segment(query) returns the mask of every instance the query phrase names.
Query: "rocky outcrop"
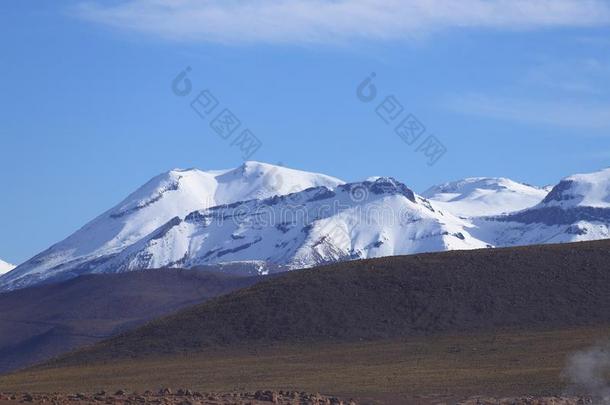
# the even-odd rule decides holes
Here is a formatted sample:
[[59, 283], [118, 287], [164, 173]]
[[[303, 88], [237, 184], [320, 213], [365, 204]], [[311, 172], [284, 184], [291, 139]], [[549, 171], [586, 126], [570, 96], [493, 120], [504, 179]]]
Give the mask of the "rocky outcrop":
[[513, 397], [499, 398], [480, 396], [475, 396], [459, 402], [457, 405], [584, 405], [597, 403], [590, 398], [586, 397], [564, 397], [560, 396], [548, 397]]
[[52, 404], [56, 405], [107, 404], [153, 404], [176, 405], [226, 405], [231, 404], [240, 405], [244, 404], [257, 405], [273, 404], [284, 405], [292, 404], [311, 405], [357, 405], [353, 400], [344, 400], [334, 397], [295, 391], [258, 391], [254, 393], [242, 393], [238, 392], [222, 393], [201, 393], [182, 388], [174, 391], [168, 388], [162, 388], [156, 392], [148, 391], [141, 393], [118, 390], [113, 395], [104, 391], [93, 393], [63, 394], [59, 393], [45, 394], [20, 393], [0, 393], [0, 404]]

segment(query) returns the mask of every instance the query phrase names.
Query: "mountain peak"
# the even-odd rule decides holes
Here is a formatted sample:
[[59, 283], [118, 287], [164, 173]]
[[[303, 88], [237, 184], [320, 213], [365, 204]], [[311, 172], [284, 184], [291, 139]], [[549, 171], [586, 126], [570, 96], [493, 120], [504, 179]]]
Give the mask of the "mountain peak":
[[551, 191], [543, 201], [542, 204], [547, 205], [558, 206], [563, 208], [581, 206], [600, 208], [610, 208], [610, 167], [599, 171], [588, 173], [571, 175], [561, 180]]
[[385, 194], [394, 195], [402, 195], [411, 201], [416, 203], [415, 195], [413, 191], [401, 182], [392, 177], [376, 177], [367, 179], [363, 182], [358, 182], [345, 184], [338, 187], [340, 189], [345, 189], [353, 194], [353, 198], [358, 199], [360, 194], [364, 197], [363, 193], [369, 193], [377, 195]]
[[432, 201], [434, 205], [459, 216], [466, 217], [493, 215], [498, 215], [508, 212], [518, 211], [535, 205], [542, 201], [549, 192], [545, 189], [518, 182], [504, 177], [471, 177], [460, 180], [453, 181], [434, 186], [425, 191], [422, 196]]
[[254, 176], [259, 177], [266, 175], [270, 173], [279, 173], [292, 170], [280, 165], [274, 165], [266, 163], [255, 161], [246, 161], [235, 170], [236, 172], [240, 172], [243, 176], [248, 177]]
[[536, 189], [540, 190], [541, 188], [518, 182], [505, 177], [469, 177], [464, 179], [448, 182], [434, 186], [425, 191], [422, 195], [431, 197], [432, 195], [440, 193], [459, 193], [468, 192], [477, 189], [497, 190], [508, 189], [514, 190], [525, 189]]
[[92, 271], [101, 265], [102, 261], [124, 250], [175, 218], [183, 219], [192, 212], [218, 206], [247, 200], [260, 199], [297, 192], [308, 188], [324, 186], [333, 189], [343, 181], [329, 176], [290, 169], [254, 161], [249, 161], [237, 168], [229, 170], [204, 171], [197, 169], [173, 169], [154, 177], [113, 208], [98, 217], [67, 238], [20, 266], [3, 281], [16, 287], [56, 276], [73, 270]]
[[261, 169], [270, 170], [274, 168], [285, 168], [284, 166], [280, 164], [276, 165], [270, 164], [268, 163], [251, 160], [249, 161], [245, 161], [240, 167], [244, 169], [245, 170], [254, 170]]
[[177, 218], [96, 268], [101, 271], [125, 271], [146, 268], [173, 267], [190, 267], [231, 262], [256, 261], [296, 269], [335, 261], [450, 249], [484, 248], [486, 244], [470, 235], [465, 221], [432, 209], [427, 203], [420, 204], [417, 197], [408, 187], [390, 176], [370, 181], [341, 184], [334, 188], [324, 186], [312, 187], [292, 194], [275, 196], [264, 199], [252, 199], [193, 212], [182, 221]]
[[294, 175], [300, 176], [304, 175], [308, 176], [312, 175], [319, 176], [329, 179], [333, 179], [333, 182], [340, 183], [344, 183], [343, 181], [323, 174], [295, 169], [289, 168], [281, 164], [272, 164], [256, 161], [245, 161], [244, 163], [235, 169], [228, 171], [229, 172], [235, 172], [247, 176], [262, 176], [267, 174]]
[[175, 168], [171, 170], [167, 173], [185, 173], [197, 171], [201, 171], [199, 169], [195, 168]]
[[558, 243], [602, 239], [610, 238], [610, 169], [605, 169], [596, 172], [572, 175], [562, 179], [538, 205], [507, 215], [494, 217], [490, 219], [481, 218], [477, 225], [483, 230], [491, 222], [494, 236], [489, 242], [495, 245], [509, 246], [519, 244], [552, 243]]

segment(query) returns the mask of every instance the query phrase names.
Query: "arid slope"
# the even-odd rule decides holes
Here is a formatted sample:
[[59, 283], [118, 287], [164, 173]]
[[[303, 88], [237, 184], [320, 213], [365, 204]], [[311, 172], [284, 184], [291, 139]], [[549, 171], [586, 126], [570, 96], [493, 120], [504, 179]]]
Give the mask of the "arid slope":
[[277, 342], [327, 342], [387, 339], [414, 336], [481, 332], [502, 329], [521, 330], [569, 328], [610, 324], [610, 240], [584, 243], [489, 250], [451, 252], [387, 258], [343, 263], [319, 268], [288, 273], [154, 321], [146, 325], [59, 360], [57, 364], [75, 364], [94, 361], [196, 351], [209, 347]]
[[155, 317], [161, 316], [252, 284], [261, 279], [252, 277], [240, 278], [214, 273], [185, 270], [167, 269], [118, 274], [82, 276], [65, 282], [29, 288], [8, 293], [0, 294], [0, 373], [41, 361], [85, 345], [89, 345], [116, 334], [136, 327]]

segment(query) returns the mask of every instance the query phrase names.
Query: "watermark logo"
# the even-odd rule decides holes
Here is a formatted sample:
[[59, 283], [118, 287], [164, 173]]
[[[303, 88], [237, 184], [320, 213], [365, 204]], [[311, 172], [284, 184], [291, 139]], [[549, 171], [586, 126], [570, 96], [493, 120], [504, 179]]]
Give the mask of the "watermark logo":
[[[206, 120], [211, 117], [215, 117], [209, 123], [210, 128], [222, 139], [230, 142], [230, 146], [237, 148], [240, 152], [243, 160], [250, 160], [254, 155], [263, 145], [262, 141], [248, 128], [244, 128], [239, 131], [242, 126], [242, 121], [227, 107], [219, 109], [220, 103], [219, 99], [208, 89], [204, 89], [189, 103], [193, 110], [201, 119]], [[188, 75], [192, 72], [192, 68], [189, 66], [179, 73], [173, 80], [171, 84], [171, 89], [174, 94], [179, 97], [185, 97], [191, 94], [193, 90], [193, 84]], [[217, 109], [221, 111], [215, 115], [214, 114]]]
[[248, 129], [246, 129], [241, 132], [239, 136], [234, 139], [231, 143], [231, 147], [232, 146], [238, 147], [242, 154], [242, 159], [247, 160], [251, 158], [262, 146], [262, 142]]
[[212, 113], [219, 104], [218, 99], [212, 95], [210, 91], [206, 89], [199, 93], [199, 94], [190, 104], [192, 109], [201, 117], [199, 118], [205, 119], [208, 115]]
[[192, 84], [189, 78], [188, 79], [188, 74], [193, 70], [189, 65], [186, 69], [179, 73], [176, 77], [172, 82], [172, 92], [177, 96], [182, 97], [186, 96], [190, 94], [192, 90]]
[[237, 129], [241, 125], [241, 121], [227, 108], [226, 108], [218, 114], [210, 123], [210, 127], [214, 130], [215, 133], [223, 139], [228, 139]]
[[406, 144], [410, 146], [414, 144], [426, 131], [425, 127], [414, 115], [410, 114], [402, 120], [395, 128], [395, 132]]
[[263, 186], [268, 190], [272, 192], [280, 193], [283, 188], [284, 184], [284, 179], [282, 174], [279, 168], [284, 166], [282, 162], [280, 162], [275, 166], [273, 167], [265, 177]]
[[[427, 159], [427, 164], [431, 166], [435, 165], [446, 153], [447, 149], [437, 137], [430, 134], [421, 141], [422, 138], [427, 131], [426, 126], [417, 119], [414, 114], [410, 113], [405, 114], [405, 108], [395, 95], [387, 95], [377, 106], [374, 110], [377, 116], [387, 125], [392, 125], [394, 132], [403, 142], [409, 146], [417, 145], [413, 151], [423, 154]], [[368, 76], [357, 86], [356, 93], [357, 99], [364, 103], [371, 103], [377, 98], [378, 92], [377, 86], [373, 82], [377, 75], [373, 72]]]
[[369, 191], [367, 187], [361, 184], [358, 184], [350, 188], [349, 193], [350, 198], [353, 202], [358, 203], [365, 201], [368, 197], [368, 195]]
[[371, 75], [364, 79], [361, 83], [357, 88], [356, 94], [359, 100], [365, 103], [371, 102], [376, 98], [377, 94], [377, 90], [376, 86], [372, 83], [374, 78], [377, 76], [374, 72]]
[[445, 146], [433, 135], [430, 135], [417, 147], [416, 152], [422, 152], [428, 159], [428, 165], [432, 166], [445, 154], [447, 150]]
[[329, 227], [325, 227], [324, 232], [329, 242], [333, 245], [338, 249], [347, 246], [351, 246], [351, 238], [343, 228], [337, 225]]
[[387, 124], [390, 124], [396, 120], [403, 112], [404, 108], [394, 95], [390, 95], [385, 98], [378, 106], [375, 110], [376, 114]]
[[233, 209], [230, 216], [232, 219], [234, 224], [238, 226], [239, 226], [245, 223], [247, 218], [251, 216], [251, 210], [249, 206], [245, 204], [241, 204]]

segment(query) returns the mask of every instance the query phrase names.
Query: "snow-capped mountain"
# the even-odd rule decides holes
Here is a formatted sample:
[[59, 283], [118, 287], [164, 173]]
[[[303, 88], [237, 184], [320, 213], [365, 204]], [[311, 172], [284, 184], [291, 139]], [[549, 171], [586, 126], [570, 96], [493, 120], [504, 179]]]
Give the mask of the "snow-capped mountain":
[[549, 189], [537, 187], [521, 183], [505, 178], [476, 177], [446, 183], [432, 187], [425, 191], [422, 196], [432, 201], [436, 207], [462, 217], [472, 217], [498, 215], [521, 210], [531, 207], [541, 202], [548, 195]]
[[437, 211], [424, 199], [416, 195], [404, 185], [391, 178], [378, 178], [377, 180], [340, 185], [335, 188], [318, 187], [285, 196], [278, 196], [262, 200], [253, 200], [196, 211], [183, 218], [175, 218], [102, 265], [96, 271], [104, 272], [167, 267], [190, 267], [227, 262], [255, 261], [282, 265], [292, 269], [302, 268], [335, 261], [444, 250], [482, 248], [487, 244], [469, 235], [468, 223], [450, 214]]
[[405, 185], [389, 177], [372, 177], [363, 182], [345, 183], [333, 177], [254, 162], [248, 162], [236, 169], [219, 171], [173, 170], [154, 178], [120, 203], [66, 239], [0, 277], [0, 291], [19, 288], [45, 281], [58, 281], [86, 273], [118, 272], [163, 267], [203, 267], [223, 271], [256, 274], [308, 267], [336, 261], [424, 252], [587, 240], [610, 238], [610, 169], [565, 178], [550, 191], [501, 178], [471, 178], [434, 187], [424, 193], [428, 198], [418, 196]]
[[0, 259], [0, 275], [7, 273], [17, 267]]
[[545, 243], [558, 243], [601, 239], [610, 238], [610, 168], [593, 173], [573, 175], [565, 178], [553, 188], [547, 196], [539, 204], [524, 210], [506, 215], [487, 218], [481, 218], [474, 221], [479, 229], [475, 233], [480, 237], [497, 246], [506, 246]]
[[257, 162], [247, 162], [235, 169], [218, 171], [182, 170], [173, 170], [155, 177], [116, 206], [95, 219], [67, 238], [21, 265], [14, 271], [0, 279], [0, 285], [18, 286], [31, 284], [58, 276], [69, 278], [81, 273], [92, 271], [110, 258], [148, 235], [173, 218], [182, 218], [194, 211], [219, 205], [289, 193], [320, 186], [331, 188], [343, 183], [341, 180], [320, 174], [305, 172]]

